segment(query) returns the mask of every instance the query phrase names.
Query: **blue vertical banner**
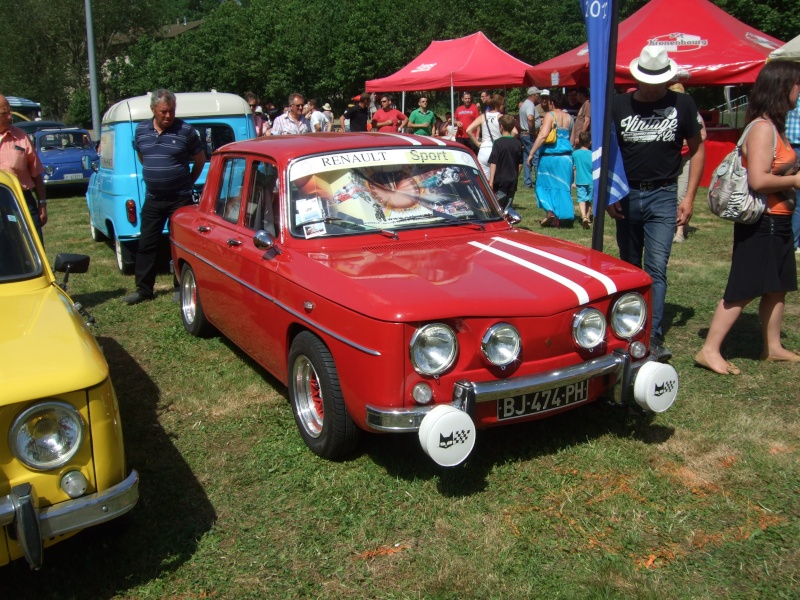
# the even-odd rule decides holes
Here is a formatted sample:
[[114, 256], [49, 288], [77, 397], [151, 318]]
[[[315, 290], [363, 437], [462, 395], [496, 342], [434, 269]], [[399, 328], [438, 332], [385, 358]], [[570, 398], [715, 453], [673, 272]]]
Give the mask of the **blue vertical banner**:
[[[616, 63], [616, 20], [617, 11], [613, 3], [620, 0], [580, 0], [587, 32], [590, 74], [591, 106], [592, 159], [594, 188], [594, 211], [603, 210], [605, 206], [617, 202], [629, 194], [629, 188], [611, 117], [610, 101], [613, 97], [614, 71], [612, 65]], [[602, 202], [600, 196], [602, 179], [606, 180], [606, 195]], [[607, 178], [601, 178], [602, 170], [606, 164]], [[604, 147], [609, 153], [603, 162]]]

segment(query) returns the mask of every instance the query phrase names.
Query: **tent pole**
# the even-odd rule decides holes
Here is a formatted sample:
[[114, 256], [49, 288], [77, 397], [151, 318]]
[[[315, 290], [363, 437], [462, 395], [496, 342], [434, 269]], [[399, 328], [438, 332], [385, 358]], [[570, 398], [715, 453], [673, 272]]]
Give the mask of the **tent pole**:
[[[451, 72], [450, 76], [451, 106], [451, 124], [453, 127], [452, 131], [456, 131], [454, 124], [455, 122], [454, 96], [453, 73]], [[445, 120], [445, 131], [447, 136], [447, 125]]]

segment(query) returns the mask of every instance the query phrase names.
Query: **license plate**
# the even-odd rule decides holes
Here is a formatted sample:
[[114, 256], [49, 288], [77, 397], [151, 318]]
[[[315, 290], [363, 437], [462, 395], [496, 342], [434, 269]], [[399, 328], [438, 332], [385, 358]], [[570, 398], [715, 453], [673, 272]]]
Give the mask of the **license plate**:
[[523, 417], [559, 409], [569, 405], [585, 402], [588, 398], [589, 379], [579, 382], [515, 397], [504, 398], [497, 401], [497, 417], [499, 421]]
[[83, 174], [77, 173], [73, 173], [71, 174], [65, 174], [63, 177], [64, 180], [75, 180], [82, 179], [84, 178]]

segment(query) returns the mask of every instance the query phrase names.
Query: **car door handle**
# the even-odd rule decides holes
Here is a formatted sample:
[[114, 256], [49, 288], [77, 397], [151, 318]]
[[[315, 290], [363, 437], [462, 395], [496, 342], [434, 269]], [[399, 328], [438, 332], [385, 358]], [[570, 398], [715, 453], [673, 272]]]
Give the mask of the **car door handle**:
[[242, 245], [242, 242], [243, 241], [231, 238], [227, 240], [227, 243], [230, 248], [231, 247], [238, 246]]
[[202, 225], [197, 227], [197, 231], [201, 233], [206, 233], [210, 231], [211, 231], [211, 227], [204, 225]]

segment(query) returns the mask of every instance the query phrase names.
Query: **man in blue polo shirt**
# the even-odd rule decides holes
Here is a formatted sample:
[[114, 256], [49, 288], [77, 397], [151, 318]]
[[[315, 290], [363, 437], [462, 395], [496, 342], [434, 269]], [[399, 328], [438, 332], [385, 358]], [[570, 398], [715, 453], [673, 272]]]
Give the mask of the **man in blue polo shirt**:
[[176, 117], [176, 99], [173, 93], [165, 89], [160, 89], [152, 93], [150, 106], [154, 116], [152, 120], [140, 122], [136, 127], [134, 147], [141, 163], [146, 190], [145, 199], [141, 212], [141, 230], [135, 268], [136, 290], [122, 299], [130, 306], [153, 298], [158, 248], [164, 226], [175, 210], [192, 203], [193, 185], [201, 174], [206, 160], [205, 152], [199, 135], [195, 128]]

